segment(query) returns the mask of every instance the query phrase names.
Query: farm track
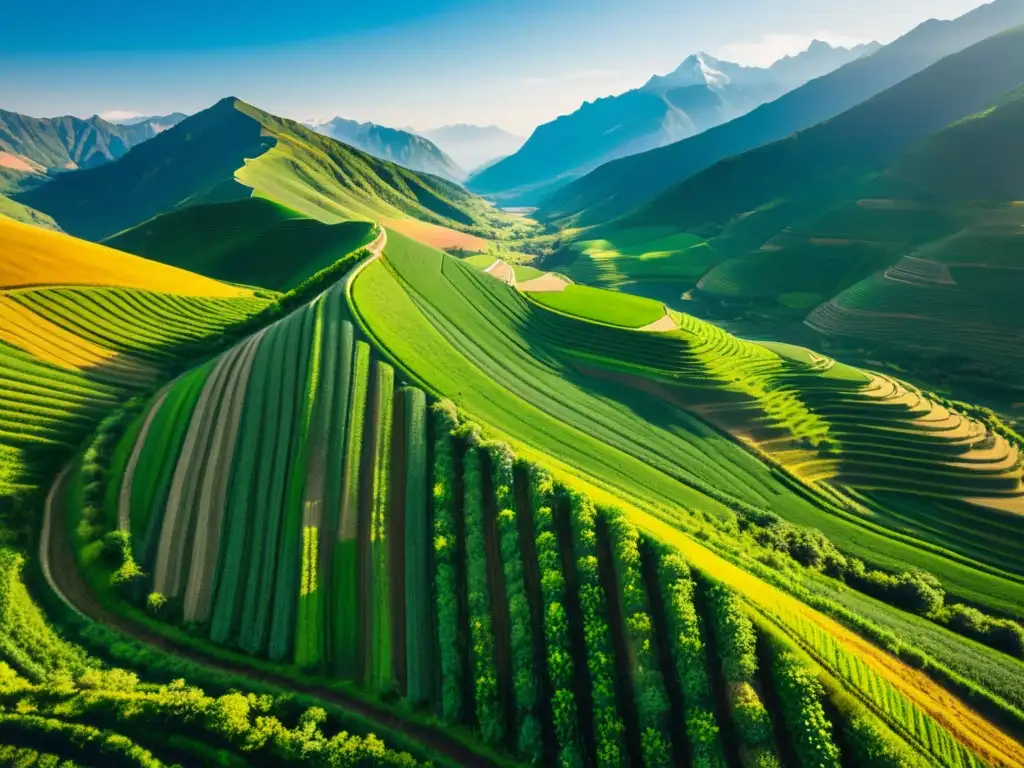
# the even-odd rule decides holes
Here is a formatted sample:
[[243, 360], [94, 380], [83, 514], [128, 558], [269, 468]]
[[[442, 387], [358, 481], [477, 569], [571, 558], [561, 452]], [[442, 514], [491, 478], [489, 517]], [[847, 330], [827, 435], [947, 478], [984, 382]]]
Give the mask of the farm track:
[[56, 478], [46, 499], [40, 545], [40, 565], [48, 585], [68, 607], [87, 620], [103, 624], [158, 650], [213, 670], [317, 698], [361, 716], [382, 729], [382, 738], [386, 739], [388, 731], [400, 733], [462, 766], [499, 766], [498, 762], [478, 754], [435, 728], [406, 721], [386, 710], [360, 698], [327, 688], [298, 682], [282, 675], [252, 669], [244, 664], [226, 661], [137, 625], [101, 604], [79, 570], [68, 528], [65, 504], [66, 482], [73, 464], [69, 464]]

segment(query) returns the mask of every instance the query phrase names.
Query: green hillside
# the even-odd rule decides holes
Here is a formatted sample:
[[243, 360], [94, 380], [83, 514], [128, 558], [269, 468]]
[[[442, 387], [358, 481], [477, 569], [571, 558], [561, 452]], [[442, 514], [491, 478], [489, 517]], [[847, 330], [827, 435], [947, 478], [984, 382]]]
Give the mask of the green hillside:
[[[881, 750], [888, 765], [1012, 765], [1024, 748], [957, 698], [966, 695], [1012, 730], [1024, 726], [1016, 677], [1024, 667], [999, 637], [960, 629], [958, 599], [986, 608], [991, 626], [1012, 627], [998, 615], [1024, 615], [1024, 575], [1012, 569], [1021, 532], [982, 499], [1016, 502], [1022, 495], [1016, 443], [895, 380], [855, 369], [803, 348], [747, 342], [651, 301], [589, 289], [590, 302], [522, 292], [470, 265], [389, 231], [385, 252], [303, 307], [179, 378], [126, 416], [102, 484], [69, 513], [104, 522], [76, 537], [87, 576], [102, 603], [127, 620], [236, 665], [357, 689], [372, 701], [395, 702], [399, 720], [416, 707], [432, 726], [514, 760], [535, 762], [726, 765], [749, 754], [772, 766], [796, 749], [820, 765], [863, 764], [862, 755]], [[124, 546], [114, 566], [99, 556], [105, 531], [121, 530]], [[851, 624], [896, 653], [937, 671], [931, 679], [839, 623]], [[750, 718], [781, 718], [778, 731], [741, 728], [740, 702]], [[957, 534], [958, 508], [985, 537], [986, 547]], [[914, 503], [942, 503], [942, 519], [914, 521]], [[939, 597], [924, 610], [904, 597], [911, 583]], [[110, 588], [111, 568], [131, 569], [133, 590]], [[673, 325], [635, 331], [653, 317]], [[907, 649], [897, 651], [887, 632], [906, 638]], [[931, 585], [909, 567], [937, 575]], [[807, 717], [817, 723], [808, 747]]]
[[0, 193], [0, 216], [4, 216], [21, 222], [35, 225], [50, 229], [60, 230], [51, 217], [34, 210]]
[[[947, 57], [996, 34], [1024, 23], [1024, 6], [1014, 0], [997, 0], [950, 21], [930, 20], [867, 58], [855, 61], [737, 119], [692, 138], [634, 156], [610, 162], [561, 189], [542, 202], [538, 215], [543, 220], [583, 226], [601, 225], [648, 202], [722, 160], [777, 141], [839, 115]], [[929, 109], [941, 105], [939, 101], [915, 103], [915, 108]], [[891, 124], [897, 135], [900, 130], [898, 121]], [[975, 74], [964, 71], [959, 76], [969, 78]], [[985, 75], [999, 76], [997, 72], [986, 70]], [[985, 78], [978, 78], [982, 88]]]
[[247, 198], [239, 201], [191, 206], [162, 215], [103, 241], [108, 246], [228, 282], [249, 283], [284, 292], [295, 287], [312, 275], [371, 242], [377, 234], [370, 221], [351, 221], [329, 224], [307, 218], [281, 205], [262, 198]]
[[493, 210], [486, 203], [453, 184], [434, 177], [420, 175], [361, 152], [292, 121], [277, 118], [231, 97], [169, 129], [113, 164], [62, 176], [38, 189], [21, 194], [17, 200], [52, 216], [66, 232], [97, 241], [182, 206], [238, 200], [253, 196], [266, 197], [311, 218], [331, 223], [346, 219], [413, 218], [462, 231], [485, 235], [525, 225]]

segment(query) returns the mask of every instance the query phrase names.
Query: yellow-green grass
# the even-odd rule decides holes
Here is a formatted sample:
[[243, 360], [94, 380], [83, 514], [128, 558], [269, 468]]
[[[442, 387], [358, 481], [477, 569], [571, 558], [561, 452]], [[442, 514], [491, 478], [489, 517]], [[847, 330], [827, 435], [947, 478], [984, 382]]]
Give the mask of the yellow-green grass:
[[63, 234], [2, 218], [0, 222], [0, 244], [5, 256], [0, 265], [0, 287], [5, 289], [46, 285], [93, 285], [128, 288], [216, 298], [252, 296], [252, 291], [218, 282], [199, 275], [127, 254]]
[[57, 231], [60, 229], [50, 216], [35, 210], [0, 193], [0, 218], [8, 218], [19, 222]]
[[[721, 515], [721, 503], [745, 502], [771, 509], [794, 522], [822, 530], [845, 550], [872, 563], [897, 570], [916, 566], [938, 574], [953, 593], [1020, 615], [1024, 588], [1001, 571], [848, 513], [809, 487], [784, 477], [687, 410], [692, 401], [662, 400], [619, 380], [582, 376], [560, 347], [546, 338], [544, 322], [581, 323], [558, 313], [545, 312], [508, 287], [446, 256], [395, 237], [389, 243], [385, 259], [371, 263], [353, 282], [353, 306], [365, 330], [408, 374], [431, 392], [451, 397], [469, 412], [533, 456], [542, 455], [583, 482], [623, 492], [677, 518], [681, 507]], [[873, 401], [898, 397], [895, 385], [858, 397], [862, 384], [828, 378], [828, 372], [811, 376], [820, 385], [806, 389], [828, 402], [844, 405], [843, 392], [852, 393], [857, 416], [822, 415], [800, 396], [806, 385], [765, 395], [782, 420], [806, 422], [804, 429], [827, 428], [832, 418], [851, 431], [868, 413], [883, 421], [891, 415]], [[789, 369], [777, 355], [710, 328], [695, 347], [707, 346], [720, 372], [706, 377], [703, 391], [714, 393], [726, 381], [749, 378], [752, 363], [775, 368], [781, 383], [809, 376]], [[589, 323], [561, 336], [576, 349], [599, 334], [624, 337], [633, 356], [654, 342], [685, 351], [687, 329], [674, 334], [642, 334]], [[925, 442], [925, 466], [938, 471], [935, 437], [912, 428], [892, 434], [893, 446], [908, 454], [906, 468], [918, 471], [920, 450], [914, 439]], [[669, 350], [646, 363], [648, 373], [663, 374], [676, 352]], [[907, 419], [909, 408], [897, 405], [894, 417]], [[608, 340], [597, 342], [605, 355], [612, 354]], [[947, 488], [923, 488], [922, 492], [950, 493]], [[904, 477], [889, 480], [908, 491]], [[763, 375], [753, 380], [762, 385], [773, 380]], [[737, 345], [743, 354], [728, 354], [730, 345]]]
[[293, 288], [312, 275], [371, 242], [378, 232], [369, 221], [347, 221], [330, 224], [307, 218], [281, 205], [262, 198], [248, 198], [238, 201], [192, 206], [166, 213], [107, 239], [104, 243], [113, 248], [225, 281], [284, 291]]
[[541, 292], [529, 294], [532, 300], [545, 307], [567, 315], [609, 325], [627, 328], [640, 328], [651, 324], [662, 318], [667, 313], [664, 305], [646, 298], [603, 290], [581, 285], [568, 285], [563, 291]]

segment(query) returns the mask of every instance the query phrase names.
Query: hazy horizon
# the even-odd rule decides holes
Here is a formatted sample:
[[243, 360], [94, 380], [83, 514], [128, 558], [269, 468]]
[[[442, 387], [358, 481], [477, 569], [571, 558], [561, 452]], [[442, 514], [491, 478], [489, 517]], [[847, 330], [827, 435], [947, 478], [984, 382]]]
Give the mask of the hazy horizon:
[[[316, 0], [322, 22], [313, 34], [260, 3], [250, 4], [246, 23], [188, 24], [190, 9], [201, 15], [199, 0], [186, 0], [169, 9], [112, 1], [103, 20], [81, 11], [53, 14], [62, 20], [48, 36], [5, 34], [0, 66], [19, 75], [0, 84], [0, 108], [41, 117], [67, 114], [113, 118], [200, 111], [229, 94], [295, 120], [326, 120], [335, 116], [422, 131], [453, 124], [494, 125], [524, 138], [538, 125], [575, 110], [581, 103], [641, 86], [651, 75], [671, 72], [686, 56], [700, 51], [741, 64], [762, 66], [805, 49], [814, 38], [846, 47], [869, 41], [889, 42], [928, 18], [953, 18], [981, 4], [976, 0], [909, 0], [896, 9], [882, 0], [864, 0], [854, 9], [808, 0], [781, 0], [765, 10], [750, 0], [726, 0], [712, 8], [680, 8], [669, 0], [638, 0], [626, 11], [610, 0], [564, 0], [552, 6], [526, 0], [511, 8], [494, 8], [482, 0], [437, 0], [430, 5], [400, 2], [386, 10], [335, 9]], [[28, 10], [8, 9], [9, 29], [25, 27]]]

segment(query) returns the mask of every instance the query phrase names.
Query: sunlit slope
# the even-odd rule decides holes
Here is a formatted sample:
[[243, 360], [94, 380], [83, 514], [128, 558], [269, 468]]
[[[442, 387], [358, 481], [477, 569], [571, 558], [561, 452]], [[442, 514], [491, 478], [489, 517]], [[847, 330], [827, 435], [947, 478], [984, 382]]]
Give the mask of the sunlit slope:
[[0, 218], [7, 218], [24, 223], [38, 226], [49, 229], [60, 230], [52, 218], [35, 210], [0, 193]]
[[[730, 301], [760, 301], [795, 314], [803, 313], [858, 280], [890, 265], [921, 243], [951, 234], [964, 225], [959, 210], [936, 204], [926, 195], [911, 195], [908, 185], [887, 185], [877, 177], [922, 140], [957, 121], [988, 108], [1024, 82], [1024, 65], [1017, 54], [1024, 40], [1024, 27], [989, 39], [949, 57], [837, 117], [776, 142], [717, 163], [616, 222], [583, 233], [567, 255], [564, 270], [578, 279], [606, 286], [678, 282], [677, 296], [697, 283], [705, 293]], [[973, 179], [985, 179], [982, 168], [995, 170], [1000, 156], [1011, 150], [1012, 130], [1003, 141], [969, 143], [982, 156]], [[931, 164], [914, 164], [914, 170], [966, 165], [933, 150]], [[969, 145], [952, 139], [934, 144], [935, 149]], [[951, 169], [951, 179], [962, 173]]]
[[42, 229], [0, 220], [0, 248], [5, 253], [0, 267], [0, 440], [13, 483], [31, 484], [47, 466], [42, 457], [77, 445], [101, 418], [133, 393], [151, 388], [166, 371], [203, 355], [223, 332], [265, 308], [271, 300], [207, 278]]
[[237, 200], [253, 196], [266, 197], [308, 217], [331, 223], [346, 219], [419, 219], [438, 226], [489, 234], [493, 227], [517, 227], [516, 220], [496, 212], [483, 201], [455, 184], [380, 160], [320, 134], [296, 122], [278, 118], [232, 97], [187, 119], [106, 166], [61, 177], [39, 189], [19, 195], [18, 200], [53, 217], [65, 231], [93, 240], [106, 238], [161, 214], [191, 205]]
[[806, 324], [826, 334], [959, 360], [965, 372], [987, 381], [1024, 382], [1024, 353], [1018, 340], [1024, 323], [1019, 297], [1024, 294], [1024, 198], [1024, 155], [1021, 137], [1024, 133], [1024, 91], [1018, 91], [991, 109], [955, 125], [932, 138], [889, 170], [877, 186], [892, 196], [875, 202], [876, 218], [930, 217], [947, 225], [911, 241], [898, 252], [903, 257], [885, 269], [853, 285], [811, 312]]
[[[607, 164], [562, 189], [543, 202], [538, 215], [545, 220], [554, 219], [586, 226], [599, 225], [625, 214], [722, 160], [780, 140], [844, 113], [941, 60], [995, 34], [1024, 23], [1024, 10], [1016, 0], [1002, 0], [979, 7], [957, 19], [946, 21], [929, 20], [871, 56], [855, 61], [735, 120], [684, 141]], [[959, 76], [980, 81], [986, 78], [974, 78], [976, 70], [964, 69]], [[891, 127], [898, 132], [908, 115], [904, 113]], [[999, 75], [985, 70], [985, 77]], [[932, 106], [940, 105], [941, 97]]]
[[[869, 455], [906, 447], [908, 466], [939, 476], [960, 472], [942, 464], [983, 439], [984, 428], [898, 390], [894, 382], [873, 380], [824, 358], [805, 364], [707, 327], [690, 337], [682, 331], [663, 335], [596, 326], [543, 310], [505, 284], [450, 257], [392, 236], [384, 259], [371, 262], [352, 283], [353, 307], [373, 339], [405, 370], [431, 392], [449, 397], [530, 455], [543, 455], [594, 487], [622, 492], [660, 511], [687, 508], [721, 516], [729, 506], [746, 505], [771, 510], [795, 522], [821, 530], [857, 556], [895, 569], [915, 565], [940, 574], [953, 591], [1000, 604], [1016, 614], [1024, 604], [1024, 587], [887, 530], [857, 516], [796, 478], [782, 475], [700, 416], [704, 405], [726, 404], [725, 412], [737, 434], [747, 429], [765, 440], [779, 436], [798, 472], [833, 474], [838, 469], [828, 454], [849, 440], [849, 463], [884, 483], [888, 469]], [[872, 448], [877, 426], [894, 443]], [[773, 374], [759, 373], [745, 392], [741, 380], [766, 365]], [[1005, 475], [1007, 486], [1017, 488], [1021, 477], [1011, 469]], [[973, 491], [981, 472], [954, 494]], [[690, 385], [688, 394], [672, 380], [679, 374]], [[607, 365], [608, 357], [622, 355], [615, 365]], [[946, 441], [938, 432], [955, 429]], [[595, 367], [612, 373], [595, 376]], [[639, 381], [621, 374], [640, 373]], [[816, 385], [805, 389], [802, 377]]]
[[183, 295], [217, 298], [239, 298], [253, 295], [251, 290], [235, 287], [180, 269], [164, 265], [59, 233], [0, 218], [0, 290], [45, 285], [84, 285], [118, 287], [177, 293]]
[[[859, 755], [850, 739], [887, 723], [912, 765], [974, 766], [980, 755], [996, 764], [1013, 765], [1022, 747], [931, 680], [800, 602], [759, 580], [647, 512], [656, 512], [688, 527], [696, 522], [676, 501], [652, 506], [612, 480], [606, 485], [525, 444], [521, 457], [552, 467], [571, 487], [591, 489], [593, 499], [550, 482], [541, 468], [488, 441], [444, 404], [428, 412], [428, 392], [408, 385], [375, 345], [386, 325], [417, 350], [426, 337], [400, 305], [401, 287], [388, 297], [392, 314], [373, 314], [371, 339], [360, 333], [379, 272], [390, 276], [389, 261], [377, 260], [289, 316], [173, 382], [142, 408], [116, 450], [119, 459], [105, 489], [109, 519], [131, 535], [132, 550], [143, 570], [141, 595], [151, 590], [168, 598], [162, 621], [191, 627], [190, 641], [218, 643], [240, 663], [279, 663], [276, 669], [346, 681], [370, 695], [404, 699], [498, 750], [530, 760], [666, 766], [685, 762], [691, 751], [723, 765], [723, 755], [758, 754], [768, 765], [801, 737], [744, 737], [738, 746], [705, 725], [732, 728], [732, 711], [713, 702], [742, 701], [768, 723], [769, 692], [784, 684], [777, 656], [799, 645], [824, 666], [822, 671], [802, 659], [807, 674], [830, 683], [808, 693], [823, 710], [813, 727], [823, 755]], [[440, 280], [418, 284], [444, 301], [442, 264], [464, 265], [391, 235], [395, 253], [422, 269], [435, 257]], [[464, 385], [475, 390], [487, 376], [465, 359], [466, 344], [425, 366], [459, 377], [478, 371]], [[493, 278], [467, 270], [466, 294], [492, 308], [507, 295], [529, 310], [521, 296], [489, 292]], [[512, 411], [504, 426], [531, 416], [527, 402], [510, 393], [494, 406]], [[585, 435], [551, 421], [552, 435], [529, 434], [544, 446]], [[687, 690], [686, 718], [667, 701], [670, 684]], [[850, 734], [850, 718], [869, 712], [842, 691], [851, 691], [874, 712]], [[749, 644], [741, 673], [734, 673], [734, 644]], [[578, 390], [583, 406], [601, 408], [601, 400]], [[603, 438], [607, 407], [592, 426]], [[434, 318], [445, 334], [455, 331], [439, 312]], [[623, 468], [645, 467], [618, 452]], [[645, 505], [624, 515], [608, 506]], [[657, 655], [666, 646], [678, 666]], [[759, 662], [751, 643], [766, 643]], [[842, 747], [830, 741], [842, 729]]]
[[218, 279], [276, 290], [288, 290], [312, 275], [371, 242], [377, 234], [371, 221], [347, 221], [332, 225], [305, 217], [290, 209], [264, 198], [248, 198], [239, 201], [191, 206], [162, 215], [103, 241], [107, 246]]

